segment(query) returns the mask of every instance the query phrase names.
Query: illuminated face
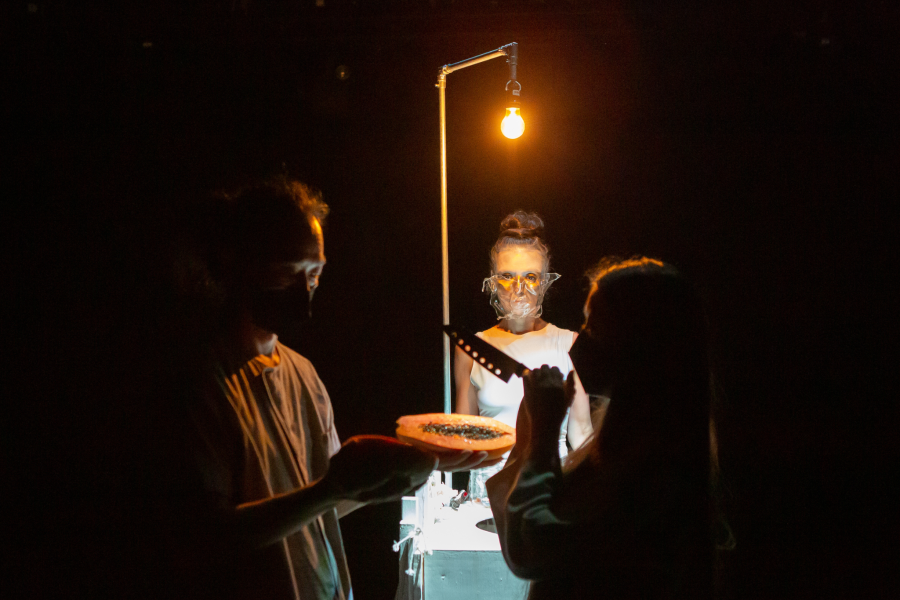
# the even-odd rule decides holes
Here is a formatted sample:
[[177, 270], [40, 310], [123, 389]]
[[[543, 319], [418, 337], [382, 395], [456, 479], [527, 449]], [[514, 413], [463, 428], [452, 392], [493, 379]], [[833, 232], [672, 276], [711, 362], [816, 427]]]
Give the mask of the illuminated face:
[[264, 266], [259, 276], [259, 287], [266, 290], [280, 290], [301, 285], [305, 286], [311, 298], [319, 283], [319, 279], [325, 264], [323, 231], [320, 222], [314, 217], [310, 217], [309, 224], [313, 235], [305, 240], [301, 246], [290, 249], [284, 260], [272, 262]]
[[325, 262], [323, 239], [321, 226], [316, 218], [310, 218], [310, 224], [313, 235], [304, 237], [303, 243], [286, 254], [280, 260], [269, 263], [259, 269], [249, 300], [252, 320], [257, 327], [268, 332], [288, 336], [296, 334], [300, 326], [311, 317], [310, 304]]
[[536, 317], [540, 316], [542, 309], [541, 305], [545, 291], [554, 280], [558, 278], [558, 274], [544, 272], [545, 258], [541, 252], [532, 248], [514, 247], [502, 250], [497, 254], [495, 274], [485, 280], [484, 289], [491, 291], [491, 303], [498, 315], [498, 319]]

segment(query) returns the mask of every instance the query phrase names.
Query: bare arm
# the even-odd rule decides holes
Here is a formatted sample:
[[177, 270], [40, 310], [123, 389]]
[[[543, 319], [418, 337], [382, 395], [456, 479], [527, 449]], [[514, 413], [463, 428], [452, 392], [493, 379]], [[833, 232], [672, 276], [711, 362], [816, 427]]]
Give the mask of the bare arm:
[[433, 455], [392, 439], [379, 436], [356, 436], [349, 439], [332, 458], [328, 472], [320, 479], [304, 487], [268, 498], [245, 503], [223, 511], [214, 528], [209, 533], [217, 538], [209, 541], [216, 551], [228, 552], [253, 550], [267, 546], [295, 532], [329, 510], [338, 509], [341, 516], [369, 502], [380, 502], [397, 498], [421, 486], [439, 462]]
[[337, 512], [338, 518], [342, 518], [345, 516], [366, 505], [366, 503], [349, 500], [343, 500], [338, 502], [335, 508]]
[[476, 388], [471, 384], [470, 377], [472, 369], [474, 363], [473, 359], [460, 349], [455, 348], [454, 375], [456, 387], [456, 395], [455, 412], [458, 414], [478, 415], [477, 392]]
[[582, 386], [574, 370], [571, 375], [574, 379], [574, 395], [573, 402], [570, 409], [567, 430], [567, 437], [570, 444], [573, 449], [577, 449], [583, 445], [593, 432], [591, 420], [590, 407], [589, 399]]
[[166, 524], [180, 542], [171, 546], [172, 560], [183, 569], [230, 559], [266, 547], [295, 532], [336, 506], [340, 499], [334, 488], [325, 483], [323, 478], [304, 487], [276, 496], [234, 506], [219, 505], [216, 510], [209, 505], [191, 507], [190, 515], [179, 512], [178, 518]]
[[295, 532], [316, 518], [321, 514], [336, 507], [341, 499], [336, 490], [325, 482], [323, 478], [305, 487], [273, 497], [239, 505], [226, 515], [223, 531], [227, 534], [235, 548], [243, 548], [253, 550], [267, 546]]

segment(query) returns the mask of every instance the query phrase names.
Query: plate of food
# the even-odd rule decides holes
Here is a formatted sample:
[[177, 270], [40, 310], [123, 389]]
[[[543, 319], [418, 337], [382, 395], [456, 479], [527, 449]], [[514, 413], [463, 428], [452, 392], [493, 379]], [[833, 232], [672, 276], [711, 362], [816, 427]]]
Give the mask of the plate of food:
[[399, 440], [439, 454], [457, 451], [488, 452], [485, 462], [500, 458], [515, 445], [516, 439], [515, 429], [495, 419], [472, 415], [436, 413], [402, 416], [397, 422], [396, 436]]

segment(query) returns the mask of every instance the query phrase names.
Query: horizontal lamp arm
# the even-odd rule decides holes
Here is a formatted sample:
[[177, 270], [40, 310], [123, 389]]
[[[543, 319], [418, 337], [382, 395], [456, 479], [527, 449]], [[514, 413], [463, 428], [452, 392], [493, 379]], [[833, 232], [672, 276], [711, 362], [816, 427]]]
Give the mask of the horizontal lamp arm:
[[512, 60], [513, 66], [517, 57], [517, 43], [514, 42], [501, 47], [495, 50], [461, 61], [441, 67], [439, 74], [439, 79], [455, 71], [496, 58], [503, 56], [509, 56]]

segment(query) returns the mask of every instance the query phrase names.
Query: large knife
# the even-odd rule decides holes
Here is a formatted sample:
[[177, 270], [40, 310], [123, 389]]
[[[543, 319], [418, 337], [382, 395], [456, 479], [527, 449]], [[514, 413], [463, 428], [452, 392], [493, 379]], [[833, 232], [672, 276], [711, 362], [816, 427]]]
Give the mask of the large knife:
[[491, 373], [507, 383], [513, 375], [523, 376], [529, 368], [483, 340], [467, 329], [448, 324], [443, 326], [443, 330], [449, 336], [451, 344], [459, 348]]

